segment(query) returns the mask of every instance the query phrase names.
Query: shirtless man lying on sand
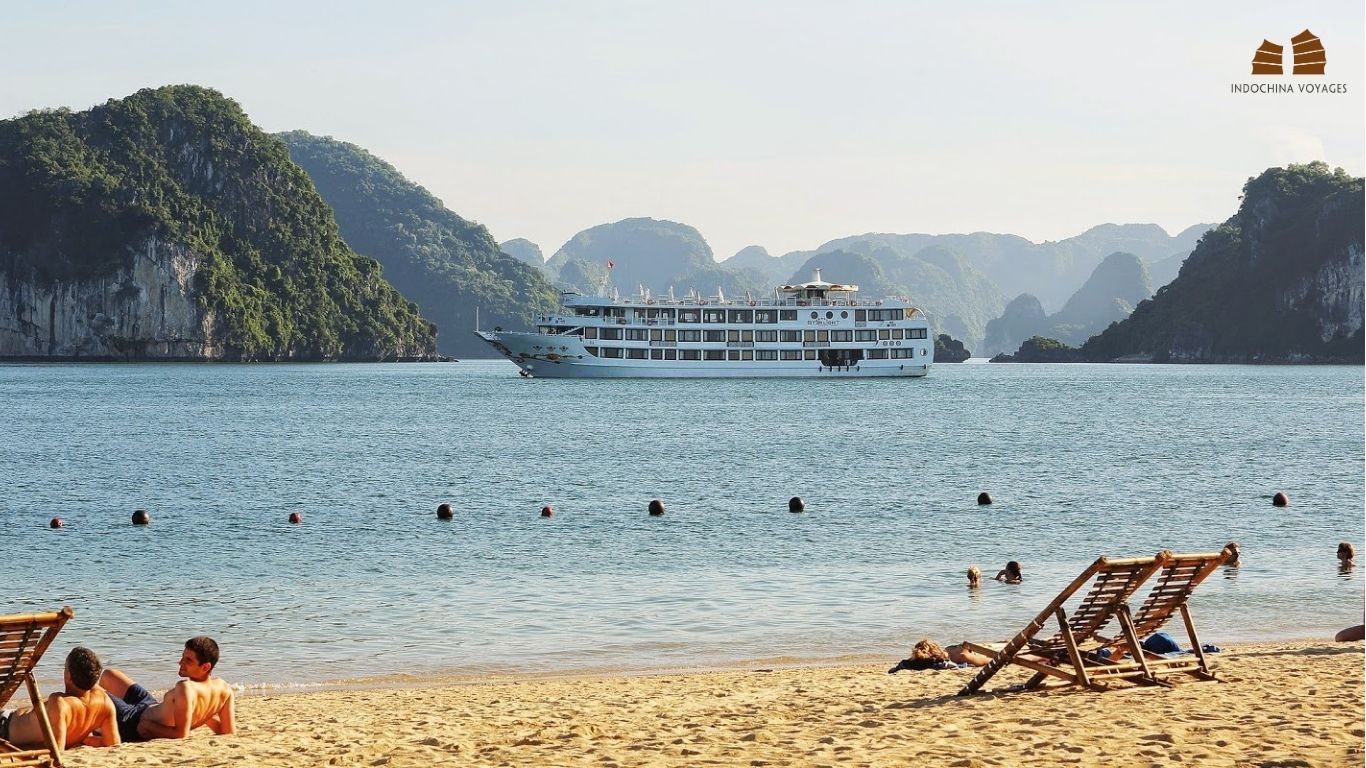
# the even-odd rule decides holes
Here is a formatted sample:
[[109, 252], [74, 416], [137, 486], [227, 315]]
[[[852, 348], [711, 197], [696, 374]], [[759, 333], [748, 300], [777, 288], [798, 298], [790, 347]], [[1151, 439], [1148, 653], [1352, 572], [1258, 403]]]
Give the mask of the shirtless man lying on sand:
[[206, 636], [197, 636], [187, 641], [179, 663], [179, 675], [183, 678], [165, 696], [165, 701], [159, 702], [144, 688], [117, 669], [105, 670], [100, 680], [117, 712], [119, 737], [125, 742], [137, 742], [160, 738], [186, 738], [192, 729], [207, 725], [215, 734], [234, 735], [234, 693], [226, 682], [210, 675], [219, 658], [218, 643]]
[[[56, 742], [66, 749], [83, 744], [91, 746], [111, 746], [119, 743], [114, 707], [100, 685], [102, 665], [95, 653], [87, 648], [78, 646], [67, 655], [64, 671], [65, 692], [50, 694], [44, 705]], [[35, 710], [0, 712], [0, 738], [24, 749], [42, 748], [46, 744], [39, 717]]]

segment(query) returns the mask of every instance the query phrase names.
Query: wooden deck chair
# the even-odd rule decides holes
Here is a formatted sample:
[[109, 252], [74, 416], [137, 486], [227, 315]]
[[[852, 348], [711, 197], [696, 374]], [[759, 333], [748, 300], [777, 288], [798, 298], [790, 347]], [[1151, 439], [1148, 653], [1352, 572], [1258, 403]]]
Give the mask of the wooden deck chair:
[[68, 606], [57, 612], [36, 614], [0, 616], [0, 708], [9, 702], [21, 684], [26, 686], [35, 712], [37, 712], [46, 743], [45, 748], [22, 750], [8, 742], [0, 741], [0, 768], [61, 766], [62, 745], [57, 743], [33, 675], [33, 670], [64, 624], [73, 617], [74, 611]]
[[[1153, 672], [1187, 672], [1203, 679], [1214, 679], [1191, 617], [1188, 601], [1195, 588], [1234, 555], [1226, 548], [1220, 552], [1170, 556], [1156, 577], [1155, 582], [1138, 609], [1120, 622], [1132, 625], [1132, 638], [1127, 631], [1106, 644], [1112, 655], [1117, 657], [1127, 651], [1143, 666]], [[1137, 642], [1160, 630], [1176, 613], [1180, 613], [1188, 636], [1192, 655], [1169, 658], [1143, 651]], [[1128, 614], [1127, 606], [1122, 610]]]
[[[1035, 688], [1051, 675], [1071, 683], [1089, 687], [1102, 684], [1094, 678], [1114, 675], [1130, 665], [1113, 662], [1101, 656], [1097, 651], [1114, 640], [1099, 635], [1143, 583], [1166, 563], [1171, 554], [1165, 551], [1151, 557], [1113, 559], [1101, 556], [1056, 596], [1044, 610], [1020, 632], [999, 649], [970, 643], [964, 645], [970, 649], [992, 658], [958, 694], [966, 695], [977, 691], [1001, 669], [1012, 663], [1027, 667], [1037, 673], [1022, 687]], [[1066, 614], [1064, 604], [1088, 582], [1092, 585], [1070, 617]], [[1054, 618], [1058, 626], [1058, 632], [1043, 641], [1034, 637]]]

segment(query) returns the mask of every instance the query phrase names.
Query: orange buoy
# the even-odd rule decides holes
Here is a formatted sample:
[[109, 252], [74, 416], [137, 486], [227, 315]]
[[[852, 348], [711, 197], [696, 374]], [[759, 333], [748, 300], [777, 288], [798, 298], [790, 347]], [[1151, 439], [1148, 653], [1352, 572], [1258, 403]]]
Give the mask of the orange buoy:
[[652, 499], [648, 505], [648, 512], [650, 516], [662, 516], [665, 511], [664, 503], [659, 499]]
[[449, 520], [453, 518], [453, 510], [450, 504], [444, 502], [437, 506], [436, 514], [437, 518], [443, 520]]
[[291, 512], [288, 518], [288, 522], [291, 524], [299, 524], [303, 522], [303, 517], [301, 513], [297, 511]]
[[53, 517], [50, 522], [50, 528], [56, 529], [64, 527], [64, 520], [59, 517]]
[[788, 508], [790, 512], [804, 512], [804, 502], [802, 498], [798, 496], [794, 496], [789, 499]]
[[1287, 496], [1284, 492], [1278, 491], [1273, 497], [1272, 502], [1275, 507], [1283, 507], [1288, 506], [1289, 501]]
[[553, 509], [550, 505], [546, 505], [541, 508], [540, 513], [540, 517], [545, 518], [552, 517], [554, 513]]
[[134, 525], [148, 525], [150, 522], [150, 517], [147, 511], [142, 509], [137, 509], [132, 515], [131, 520]]

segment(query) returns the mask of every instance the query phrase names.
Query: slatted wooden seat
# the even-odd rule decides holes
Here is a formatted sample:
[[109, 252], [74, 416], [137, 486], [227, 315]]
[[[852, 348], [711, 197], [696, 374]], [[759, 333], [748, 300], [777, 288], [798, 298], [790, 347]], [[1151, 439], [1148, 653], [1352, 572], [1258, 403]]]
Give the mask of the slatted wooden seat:
[[1191, 617], [1188, 601], [1193, 591], [1234, 554], [1227, 548], [1220, 552], [1183, 555], [1174, 555], [1164, 564], [1140, 606], [1130, 617], [1135, 638], [1145, 638], [1158, 631], [1177, 613], [1181, 615], [1188, 637], [1192, 655], [1168, 658], [1142, 651], [1141, 646], [1122, 635], [1112, 638], [1107, 644], [1112, 656], [1118, 657], [1127, 651], [1151, 671], [1188, 672], [1204, 679], [1214, 679]]
[[0, 741], [0, 765], [5, 768], [61, 766], [62, 745], [57, 743], [33, 675], [33, 670], [64, 624], [74, 616], [74, 611], [68, 606], [59, 611], [50, 613], [0, 616], [0, 708], [7, 704], [22, 684], [27, 687], [34, 710], [38, 715], [46, 743], [44, 748], [23, 750], [6, 741]]
[[[999, 649], [967, 643], [972, 650], [991, 656], [991, 661], [959, 692], [961, 696], [975, 692], [1001, 669], [1012, 662], [1035, 670], [1036, 674], [1024, 687], [1033, 688], [1050, 674], [1076, 684], [1091, 685], [1088, 666], [1113, 666], [1094, 653], [1110, 640], [1099, 635], [1129, 598], [1152, 574], [1162, 567], [1170, 553], [1164, 552], [1152, 557], [1113, 559], [1101, 556], [1065, 588], [1019, 633]], [[1064, 604], [1088, 582], [1092, 585], [1071, 616], [1067, 615]], [[1050, 620], [1057, 620], [1058, 633], [1042, 641], [1034, 638]]]

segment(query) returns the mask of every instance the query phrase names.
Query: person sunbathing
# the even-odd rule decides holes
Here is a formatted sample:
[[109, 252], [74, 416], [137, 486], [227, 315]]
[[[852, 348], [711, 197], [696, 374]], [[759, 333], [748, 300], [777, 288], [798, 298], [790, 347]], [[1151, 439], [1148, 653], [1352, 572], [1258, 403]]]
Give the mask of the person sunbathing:
[[187, 640], [179, 663], [179, 675], [183, 678], [165, 696], [165, 700], [160, 702], [142, 686], [117, 669], [105, 669], [100, 682], [106, 690], [117, 712], [119, 735], [124, 742], [135, 742], [161, 738], [186, 738], [195, 727], [208, 726], [215, 734], [230, 735], [235, 733], [235, 698], [231, 687], [220, 678], [210, 676], [220, 657], [217, 642], [205, 636], [198, 636]]
[[[43, 705], [56, 742], [65, 750], [80, 745], [97, 746], [111, 746], [119, 744], [119, 740], [114, 707], [100, 685], [102, 665], [95, 653], [88, 648], [77, 646], [67, 655], [64, 668], [64, 692], [51, 694]], [[0, 739], [24, 749], [39, 749], [46, 745], [40, 717], [36, 710], [13, 711], [0, 712]]]

